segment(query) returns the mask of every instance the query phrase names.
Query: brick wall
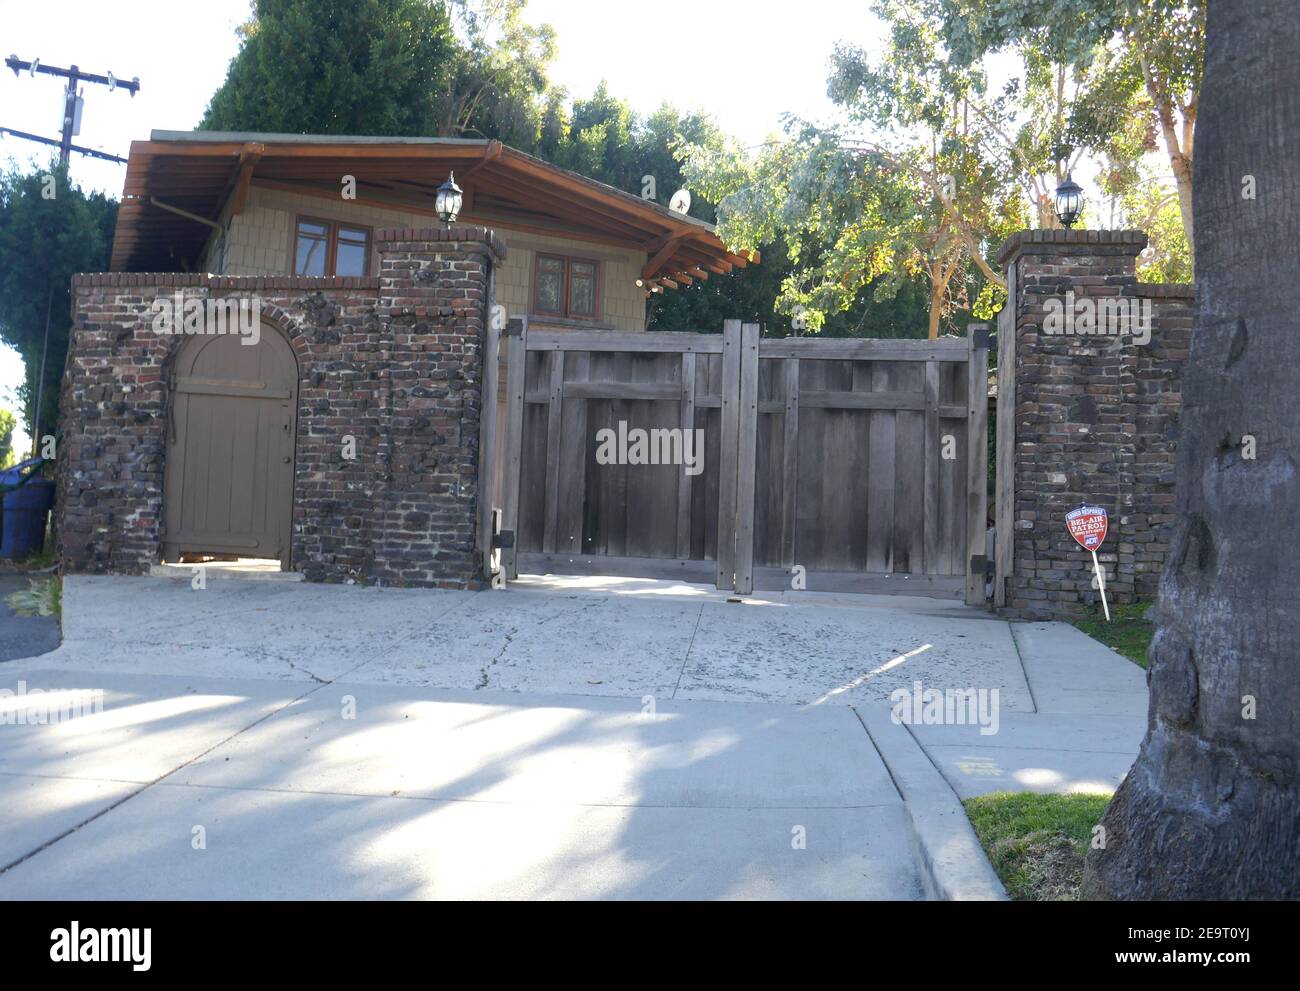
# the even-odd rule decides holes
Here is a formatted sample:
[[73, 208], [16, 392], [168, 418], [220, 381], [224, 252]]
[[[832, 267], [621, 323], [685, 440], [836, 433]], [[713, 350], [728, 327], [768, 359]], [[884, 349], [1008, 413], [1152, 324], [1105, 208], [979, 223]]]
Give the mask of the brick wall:
[[[259, 278], [117, 272], [73, 277], [74, 321], [61, 395], [62, 437], [57, 464], [56, 545], [64, 572], [140, 574], [161, 559], [169, 362], [186, 338], [158, 334], [152, 330], [150, 306], [157, 295], [255, 295], [261, 302], [265, 333], [284, 333], [298, 361], [299, 379], [291, 565], [316, 581], [375, 580], [391, 584], [478, 588], [482, 579], [476, 537], [481, 350], [492, 268], [505, 257], [505, 247], [490, 230], [460, 227], [452, 231], [405, 229], [376, 232], [381, 264], [373, 279]], [[356, 438], [356, 460], [343, 458], [343, 436]]]
[[[1009, 520], [1013, 528], [1011, 567], [1005, 591], [1006, 613], [1032, 619], [1078, 615], [1097, 602], [1090, 556], [1077, 545], [1066, 529], [1064, 515], [1084, 502], [1104, 507], [1110, 515], [1110, 533], [1098, 556], [1106, 568], [1111, 603], [1154, 599], [1174, 516], [1174, 459], [1181, 402], [1181, 373], [1191, 340], [1193, 287], [1137, 284], [1136, 260], [1148, 239], [1137, 231], [1026, 231], [1011, 238], [998, 256], [1014, 282], [1014, 359], [1013, 512], [999, 515], [999, 526]], [[1130, 336], [1049, 335], [1049, 307], [1056, 311], [1071, 291], [1077, 300], [1115, 299], [1150, 307], [1150, 341], [1143, 345]]]

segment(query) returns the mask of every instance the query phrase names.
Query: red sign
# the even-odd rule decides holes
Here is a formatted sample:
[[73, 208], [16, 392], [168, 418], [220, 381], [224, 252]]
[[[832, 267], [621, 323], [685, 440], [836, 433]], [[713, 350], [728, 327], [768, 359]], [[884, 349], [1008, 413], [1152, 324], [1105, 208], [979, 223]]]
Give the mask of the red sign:
[[1085, 506], [1066, 514], [1067, 527], [1076, 541], [1088, 551], [1096, 551], [1105, 540], [1108, 528], [1107, 512], [1104, 508]]

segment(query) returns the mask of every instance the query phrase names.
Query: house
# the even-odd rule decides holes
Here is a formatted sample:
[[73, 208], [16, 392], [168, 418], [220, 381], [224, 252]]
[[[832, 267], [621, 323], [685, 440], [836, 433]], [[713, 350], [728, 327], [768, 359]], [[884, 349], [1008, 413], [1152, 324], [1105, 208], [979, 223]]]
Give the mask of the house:
[[149, 141], [132, 143], [111, 262], [113, 272], [203, 272], [224, 276], [369, 276], [376, 272], [375, 230], [436, 225], [435, 190], [452, 172], [465, 195], [459, 222], [492, 228], [507, 248], [506, 260], [494, 273], [494, 297], [513, 315], [529, 315], [534, 326], [643, 331], [649, 295], [746, 266], [748, 257], [728, 251], [707, 223], [565, 170], [491, 140], [325, 136], [252, 133], [154, 131]]
[[[485, 512], [493, 500], [479, 493], [479, 455], [486, 428], [489, 324], [500, 311], [545, 331], [643, 332], [650, 295], [731, 271], [753, 260], [727, 250], [710, 225], [488, 140], [157, 131], [131, 148], [109, 272], [73, 276], [73, 324], [61, 397], [63, 439], [58, 460], [57, 544], [64, 571], [139, 573], [190, 554], [272, 558], [312, 579], [478, 587], [484, 579]], [[212, 316], [241, 302], [256, 303], [255, 336], [181, 325], [192, 309]], [[444, 225], [434, 209], [436, 190], [452, 173], [465, 194], [457, 225]]]

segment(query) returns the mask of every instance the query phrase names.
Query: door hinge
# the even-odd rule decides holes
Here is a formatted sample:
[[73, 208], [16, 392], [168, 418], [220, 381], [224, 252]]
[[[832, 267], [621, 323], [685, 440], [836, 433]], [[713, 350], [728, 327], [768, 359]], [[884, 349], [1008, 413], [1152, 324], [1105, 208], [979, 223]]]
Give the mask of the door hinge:
[[970, 557], [969, 567], [971, 574], [981, 574], [987, 577], [991, 577], [995, 575], [995, 567], [994, 562], [988, 559], [983, 554]]

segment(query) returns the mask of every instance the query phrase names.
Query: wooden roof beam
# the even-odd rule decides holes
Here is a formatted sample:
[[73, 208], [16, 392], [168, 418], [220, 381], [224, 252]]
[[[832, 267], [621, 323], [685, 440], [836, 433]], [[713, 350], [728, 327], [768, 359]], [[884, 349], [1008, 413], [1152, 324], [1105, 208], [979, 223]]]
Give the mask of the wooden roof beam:
[[502, 154], [503, 146], [500, 141], [493, 139], [485, 151], [482, 158], [463, 173], [461, 182], [465, 181], [490, 164]]
[[[243, 211], [245, 206], [247, 193], [254, 171], [265, 150], [265, 145], [258, 143], [246, 143], [241, 151], [239, 158], [239, 169], [234, 184], [234, 201], [232, 207], [232, 216], [239, 216]], [[222, 203], [226, 202], [226, 198], [223, 194]]]
[[647, 279], [654, 277], [664, 265], [677, 251], [686, 238], [683, 236], [670, 239], [649, 258], [642, 271], [642, 278]]

